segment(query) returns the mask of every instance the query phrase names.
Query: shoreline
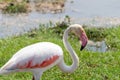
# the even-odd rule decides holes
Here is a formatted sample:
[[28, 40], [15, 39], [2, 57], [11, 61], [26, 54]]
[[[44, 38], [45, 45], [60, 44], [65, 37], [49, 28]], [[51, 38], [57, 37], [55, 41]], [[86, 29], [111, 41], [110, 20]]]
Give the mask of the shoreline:
[[[28, 15], [24, 14], [23, 15], [19, 14], [20, 15], [16, 15], [10, 16], [8, 15], [4, 15], [4, 19], [1, 19], [0, 17], [0, 38], [3, 38], [14, 35], [18, 35], [23, 34], [32, 30], [33, 29], [38, 29], [40, 24], [44, 24], [47, 25], [47, 24], [49, 25], [50, 23], [54, 24], [56, 23], [65, 21], [66, 23], [65, 18], [65, 14], [64, 17], [57, 17], [51, 18], [55, 15], [49, 14], [47, 15], [49, 16], [46, 16], [47, 14], [45, 16], [39, 15], [41, 14], [36, 14], [37, 16], [34, 16], [34, 13], [33, 15], [29, 14]], [[115, 27], [120, 25], [120, 18], [101, 18], [103, 17], [99, 18], [101, 17], [89, 18], [81, 18], [77, 19], [79, 18], [70, 17], [70, 23], [72, 24], [76, 24], [74, 23], [80, 24], [84, 26], [91, 27], [99, 27], [97, 28], [101, 27], [108, 28]], [[42, 17], [41, 18], [37, 17], [38, 16]]]

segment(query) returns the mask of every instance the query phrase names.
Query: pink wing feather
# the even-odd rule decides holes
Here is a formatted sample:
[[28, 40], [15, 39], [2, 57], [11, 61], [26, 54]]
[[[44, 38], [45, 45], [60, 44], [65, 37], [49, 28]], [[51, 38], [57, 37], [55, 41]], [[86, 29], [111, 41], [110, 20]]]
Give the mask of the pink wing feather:
[[17, 68], [20, 69], [33, 68], [43, 68], [48, 66], [56, 61], [59, 57], [58, 55], [54, 55], [53, 57], [49, 57], [49, 59], [45, 59], [45, 60], [41, 62], [43, 63], [37, 63], [33, 65], [34, 61], [34, 59], [32, 60], [28, 60], [24, 65], [20, 65], [20, 63], [17, 64]]

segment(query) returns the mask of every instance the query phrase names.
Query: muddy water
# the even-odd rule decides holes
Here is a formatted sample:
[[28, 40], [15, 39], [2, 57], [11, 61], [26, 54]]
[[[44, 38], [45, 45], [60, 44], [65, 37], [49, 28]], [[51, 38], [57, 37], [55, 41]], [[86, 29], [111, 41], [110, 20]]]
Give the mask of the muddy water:
[[17, 35], [22, 34], [30, 30], [35, 28], [39, 28], [39, 24], [49, 23], [49, 21], [52, 21], [54, 23], [59, 21], [63, 21], [66, 15], [68, 15], [70, 17], [71, 21], [71, 23], [75, 23], [84, 24], [89, 26], [102, 27], [109, 27], [113, 26], [120, 25], [120, 4], [119, 6], [120, 0], [89, 0], [91, 1], [85, 0], [68, 0], [63, 4], [65, 5], [63, 11], [60, 13], [55, 13], [57, 14], [51, 13], [45, 13], [45, 14], [38, 12], [34, 10], [31, 13], [25, 14], [11, 15], [7, 14], [7, 15], [0, 13], [0, 38], [4, 38], [8, 36]]
[[103, 53], [107, 51], [108, 50], [108, 46], [107, 46], [105, 41], [104, 40], [102, 41], [96, 41], [96, 42], [89, 40], [88, 43], [85, 48], [86, 50], [95, 52], [99, 52]]

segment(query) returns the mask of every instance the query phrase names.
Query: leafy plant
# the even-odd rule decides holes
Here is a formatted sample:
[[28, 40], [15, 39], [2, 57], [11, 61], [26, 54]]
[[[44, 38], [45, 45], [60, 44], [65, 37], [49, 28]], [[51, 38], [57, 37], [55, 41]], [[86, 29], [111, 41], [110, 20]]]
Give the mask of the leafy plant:
[[87, 35], [90, 40], [96, 41], [100, 41], [105, 39], [108, 34], [106, 31], [108, 29], [104, 28], [93, 28], [95, 27], [91, 28], [85, 27], [85, 30]]
[[7, 6], [3, 9], [3, 13], [23, 13], [27, 12], [27, 7], [25, 2], [20, 2], [22, 3], [9, 3], [8, 6]]

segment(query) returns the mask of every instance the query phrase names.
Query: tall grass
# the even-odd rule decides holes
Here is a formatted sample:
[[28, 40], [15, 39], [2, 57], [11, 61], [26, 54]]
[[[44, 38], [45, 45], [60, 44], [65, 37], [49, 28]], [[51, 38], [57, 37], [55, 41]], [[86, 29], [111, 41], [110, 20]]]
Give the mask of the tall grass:
[[[79, 42], [77, 38], [73, 36], [70, 37], [69, 41], [79, 57], [79, 58], [80, 61], [79, 66], [75, 72], [71, 74], [67, 73], [62, 73], [59, 69], [58, 67], [54, 67], [44, 73], [42, 77], [42, 80], [120, 80], [120, 50], [120, 27], [115, 28], [105, 29], [103, 35], [104, 33], [107, 34], [103, 37], [106, 39], [107, 44], [112, 48], [109, 49], [113, 49], [105, 53], [92, 52], [86, 51], [85, 50], [81, 52], [79, 50], [80, 47]], [[45, 28], [43, 27], [38, 30], [34, 30], [23, 35], [17, 36], [11, 37], [13, 38], [0, 39], [0, 67], [6, 63], [18, 50], [28, 45], [30, 45], [39, 42], [47, 41], [55, 43], [59, 45], [63, 48], [65, 61], [69, 66], [72, 62], [71, 59], [62, 42], [62, 38], [61, 35], [57, 34], [56, 34], [55, 30], [57, 30], [57, 28]], [[5, 76], [0, 75], [0, 80], [30, 80], [32, 79], [32, 75], [33, 74], [24, 72], [22, 73], [16, 73]], [[93, 29], [91, 29], [87, 30], [86, 28], [87, 33], [88, 37], [90, 35], [89, 30], [92, 31], [94, 33]], [[98, 37], [99, 39], [99, 36], [95, 37], [97, 38]], [[115, 50], [114, 50], [113, 48], [115, 48]]]

